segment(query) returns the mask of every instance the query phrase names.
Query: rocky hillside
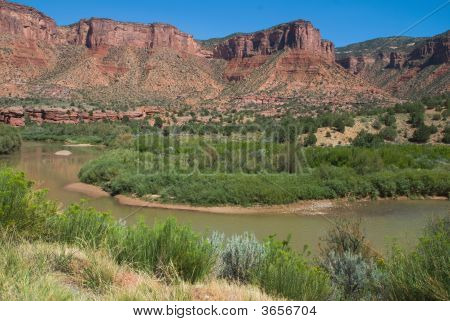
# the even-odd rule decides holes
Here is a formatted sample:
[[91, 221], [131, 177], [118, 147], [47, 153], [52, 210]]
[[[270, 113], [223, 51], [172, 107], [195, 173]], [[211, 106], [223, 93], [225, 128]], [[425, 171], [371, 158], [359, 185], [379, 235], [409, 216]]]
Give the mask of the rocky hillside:
[[387, 91], [398, 97], [407, 98], [414, 98], [426, 95], [442, 93], [450, 91], [450, 75], [449, 60], [450, 50], [449, 46], [450, 30], [442, 34], [429, 38], [400, 37], [380, 38], [336, 49], [336, 61], [352, 73], [370, 81], [374, 85]]
[[[235, 34], [222, 39], [213, 39], [209, 41], [197, 41], [191, 36], [168, 24], [140, 24], [119, 22], [107, 19], [90, 18], [68, 26], [57, 26], [54, 20], [32, 8], [0, 0], [0, 97], [39, 97], [81, 102], [91, 102], [111, 106], [175, 105], [196, 107], [221, 106], [236, 108], [249, 104], [265, 106], [292, 104], [316, 106], [321, 105], [331, 105], [348, 108], [370, 103], [386, 104], [397, 101], [392, 95], [379, 88], [379, 82], [368, 83], [354, 71], [349, 72], [335, 62], [335, 51], [333, 43], [322, 39], [319, 31], [310, 22], [301, 20], [283, 24], [250, 34]], [[407, 91], [402, 88], [394, 90], [388, 86], [383, 87], [400, 95]]]

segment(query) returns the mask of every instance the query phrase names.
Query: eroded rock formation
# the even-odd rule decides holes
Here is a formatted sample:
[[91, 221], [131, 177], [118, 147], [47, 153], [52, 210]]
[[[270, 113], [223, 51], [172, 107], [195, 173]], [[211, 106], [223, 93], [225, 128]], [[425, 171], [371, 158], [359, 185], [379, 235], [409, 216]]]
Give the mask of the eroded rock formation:
[[98, 110], [86, 111], [75, 108], [41, 107], [16, 107], [0, 108], [0, 122], [1, 122], [15, 126], [25, 126], [25, 119], [28, 117], [30, 121], [41, 124], [45, 122], [46, 123], [76, 124], [82, 122], [111, 121], [115, 121], [122, 120], [126, 118], [130, 120], [142, 120], [160, 113], [163, 111], [161, 108], [153, 106], [145, 106], [133, 110], [121, 112], [110, 110]]

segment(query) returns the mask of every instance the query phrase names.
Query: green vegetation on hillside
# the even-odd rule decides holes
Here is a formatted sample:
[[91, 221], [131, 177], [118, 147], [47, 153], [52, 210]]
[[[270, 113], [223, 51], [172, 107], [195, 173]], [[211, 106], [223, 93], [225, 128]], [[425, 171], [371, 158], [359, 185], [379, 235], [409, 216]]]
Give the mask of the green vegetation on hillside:
[[[450, 296], [450, 257], [450, 222], [448, 216], [431, 222], [414, 250], [410, 253], [394, 245], [392, 254], [383, 257], [371, 250], [357, 222], [337, 221], [321, 244], [322, 253], [317, 260], [311, 260], [306, 252], [298, 253], [289, 246], [289, 240], [281, 242], [271, 237], [261, 243], [248, 233], [227, 238], [216, 232], [209, 235], [201, 235], [192, 231], [190, 227], [177, 224], [173, 219], [158, 223], [152, 227], [140, 223], [134, 226], [126, 226], [114, 221], [107, 213], [100, 213], [84, 204], [71, 206], [62, 212], [58, 212], [54, 203], [41, 198], [44, 192], [32, 190], [32, 184], [19, 173], [3, 167], [0, 174], [0, 300], [153, 300], [157, 299], [186, 300], [192, 299], [191, 285], [202, 281], [204, 287], [212, 283], [221, 284], [222, 291], [234, 283], [235, 293], [242, 293], [254, 286], [275, 298], [294, 300], [448, 300]], [[269, 299], [258, 293], [253, 299]], [[250, 294], [243, 299], [252, 299]]]

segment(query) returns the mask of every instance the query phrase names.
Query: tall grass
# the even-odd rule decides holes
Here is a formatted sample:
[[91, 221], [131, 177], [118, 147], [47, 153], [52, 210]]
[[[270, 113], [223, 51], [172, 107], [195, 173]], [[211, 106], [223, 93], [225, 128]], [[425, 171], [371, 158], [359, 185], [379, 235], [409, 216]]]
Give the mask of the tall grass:
[[49, 239], [69, 244], [76, 244], [98, 249], [103, 248], [108, 250], [118, 263], [126, 263], [138, 269], [152, 272], [161, 277], [165, 277], [193, 282], [199, 281], [208, 275], [214, 266], [215, 260], [212, 246], [200, 235], [192, 231], [190, 227], [177, 224], [174, 219], [169, 219], [163, 222], [156, 223], [153, 227], [140, 223], [132, 227], [123, 226], [112, 219], [110, 215], [99, 212], [82, 204], [70, 206], [65, 212], [49, 220]]

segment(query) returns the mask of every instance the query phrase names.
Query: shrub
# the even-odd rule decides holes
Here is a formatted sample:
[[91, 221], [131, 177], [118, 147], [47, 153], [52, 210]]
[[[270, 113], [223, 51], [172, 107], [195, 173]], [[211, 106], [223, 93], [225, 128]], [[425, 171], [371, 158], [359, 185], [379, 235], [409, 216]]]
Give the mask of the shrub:
[[444, 133], [443, 142], [446, 144], [450, 144], [450, 128], [448, 125], [445, 129]]
[[374, 147], [378, 146], [383, 143], [383, 142], [382, 138], [378, 135], [373, 134], [369, 133], [364, 130], [361, 130], [355, 138], [352, 143], [353, 146], [364, 147]]
[[424, 143], [428, 142], [429, 139], [434, 130], [434, 128], [426, 126], [427, 125], [420, 125], [415, 131], [411, 139], [412, 142], [420, 143]]
[[316, 144], [317, 140], [317, 138], [315, 134], [311, 133], [306, 137], [304, 144], [304, 146], [314, 146]]
[[250, 281], [256, 270], [260, 267], [265, 255], [265, 249], [263, 245], [257, 241], [254, 235], [246, 233], [242, 235], [235, 235], [228, 239], [225, 244], [224, 247], [219, 256], [220, 265], [219, 276], [228, 279], [246, 283]]
[[409, 253], [395, 245], [390, 256], [386, 262], [386, 269], [387, 280], [384, 288], [385, 292], [385, 298], [391, 300], [443, 300], [448, 301], [450, 297], [450, 219], [448, 216], [431, 222], [424, 232], [415, 250]]
[[205, 277], [213, 268], [215, 261], [213, 253], [213, 246], [192, 230], [189, 226], [178, 225], [174, 219], [169, 219], [162, 223], [157, 223], [153, 228], [141, 223], [131, 227], [123, 226], [115, 222], [110, 215], [98, 212], [94, 209], [82, 205], [71, 205], [64, 213], [53, 218], [49, 223], [49, 239], [70, 244], [74, 243], [94, 248], [107, 248], [119, 263], [127, 263], [137, 268], [152, 272], [161, 277], [174, 278], [195, 282]]
[[382, 122], [383, 122], [385, 126], [390, 127], [395, 127], [396, 123], [396, 119], [395, 115], [388, 113], [381, 117], [380, 117]]
[[56, 204], [46, 200], [46, 191], [36, 191], [32, 189], [32, 183], [26, 180], [23, 173], [7, 168], [0, 168], [0, 228], [6, 229], [11, 228], [16, 230], [25, 237], [39, 237], [45, 230], [46, 222], [47, 218], [56, 214]]
[[329, 252], [322, 264], [325, 270], [330, 274], [331, 280], [336, 289], [335, 294], [335, 299], [348, 300], [370, 300], [379, 299], [379, 293], [377, 296], [377, 290], [380, 286], [383, 275], [381, 271], [377, 267], [373, 260], [364, 258], [361, 254], [357, 254], [347, 251], [341, 254], [333, 252]]
[[381, 124], [379, 120], [375, 120], [372, 124], [372, 127], [377, 130], [381, 129], [382, 124]]
[[71, 244], [76, 243], [94, 248], [99, 248], [106, 245], [108, 238], [113, 235], [115, 229], [120, 228], [113, 218], [109, 214], [99, 212], [93, 208], [85, 206], [87, 205], [82, 203], [80, 204], [72, 204], [60, 215], [51, 218], [48, 223], [49, 236], [49, 240], [56, 240], [59, 242]]
[[397, 136], [397, 130], [393, 127], [386, 127], [382, 129], [379, 134], [384, 140], [391, 141], [395, 141], [395, 140]]
[[324, 245], [321, 244], [321, 265], [329, 274], [335, 290], [335, 295], [337, 299], [351, 300], [366, 299], [375, 299], [379, 297], [378, 290], [383, 276], [381, 272], [377, 267], [375, 263], [375, 255], [371, 250], [360, 227], [360, 221], [338, 220], [330, 231], [328, 231], [327, 236], [323, 239]]
[[21, 139], [18, 130], [10, 126], [6, 125], [0, 123], [0, 155], [3, 154], [8, 154], [20, 148], [21, 144]]
[[331, 294], [331, 288], [328, 276], [322, 269], [312, 266], [300, 255], [294, 252], [289, 246], [289, 241], [279, 242], [272, 237], [265, 243], [267, 254], [256, 277], [258, 284], [264, 289], [266, 293], [277, 295], [290, 300], [304, 301], [311, 300], [327, 300]]

